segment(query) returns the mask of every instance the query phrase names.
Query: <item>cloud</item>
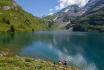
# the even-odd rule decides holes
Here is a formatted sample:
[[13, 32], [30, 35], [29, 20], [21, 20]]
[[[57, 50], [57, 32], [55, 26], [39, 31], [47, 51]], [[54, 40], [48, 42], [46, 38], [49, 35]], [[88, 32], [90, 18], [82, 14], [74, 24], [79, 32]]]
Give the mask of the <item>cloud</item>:
[[88, 1], [89, 0], [59, 0], [58, 4], [55, 8], [56, 10], [60, 10], [70, 5], [76, 4], [80, 7], [81, 7], [85, 6]]
[[[75, 4], [79, 6], [80, 7], [82, 7], [86, 5], [86, 3], [90, 0], [58, 0], [58, 4], [52, 9], [49, 9], [50, 12], [57, 11], [62, 9], [70, 5], [74, 5]], [[53, 13], [49, 13], [48, 15], [53, 15]]]
[[55, 13], [50, 13], [47, 15], [53, 15]]

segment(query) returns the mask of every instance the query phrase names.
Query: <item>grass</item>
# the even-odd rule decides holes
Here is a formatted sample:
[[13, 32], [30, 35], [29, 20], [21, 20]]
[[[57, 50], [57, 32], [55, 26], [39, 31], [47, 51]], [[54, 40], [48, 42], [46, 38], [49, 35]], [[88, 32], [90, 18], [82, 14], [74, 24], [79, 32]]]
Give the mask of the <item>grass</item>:
[[[6, 57], [2, 56], [2, 58], [0, 55], [0, 70], [78, 70], [78, 69], [72, 66], [68, 65], [67, 66], [55, 64], [51, 62], [38, 59], [36, 61], [36, 59], [21, 57], [17, 56], [13, 57]], [[65, 69], [66, 68], [68, 69]]]
[[[15, 31], [18, 31], [16, 32], [21, 31], [21, 32], [24, 31], [22, 32], [26, 31], [30, 32], [31, 31], [36, 31], [47, 30], [48, 29], [47, 25], [46, 25], [44, 20], [40, 18], [36, 17], [29, 13], [25, 11], [19, 6], [17, 5], [18, 6], [14, 6], [12, 0], [1, 0], [0, 3], [0, 31], [8, 31], [12, 25], [14, 27]], [[3, 8], [4, 6], [8, 6], [11, 8], [8, 10], [4, 10]]]

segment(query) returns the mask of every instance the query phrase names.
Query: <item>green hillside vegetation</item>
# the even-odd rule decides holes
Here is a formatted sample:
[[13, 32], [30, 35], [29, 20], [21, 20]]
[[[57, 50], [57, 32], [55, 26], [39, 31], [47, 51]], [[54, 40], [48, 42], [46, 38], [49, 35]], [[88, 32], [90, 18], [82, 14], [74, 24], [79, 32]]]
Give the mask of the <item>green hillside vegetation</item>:
[[19, 6], [14, 2], [12, 1], [14, 0], [0, 0], [0, 31], [34, 31], [47, 30], [48, 28], [45, 23], [45, 21], [37, 17], [34, 17], [32, 14], [28, 13], [25, 11]]
[[74, 26], [74, 31], [96, 31], [103, 32], [104, 30], [104, 7], [95, 11], [93, 11], [84, 16], [83, 16], [76, 21], [74, 22], [78, 24]]

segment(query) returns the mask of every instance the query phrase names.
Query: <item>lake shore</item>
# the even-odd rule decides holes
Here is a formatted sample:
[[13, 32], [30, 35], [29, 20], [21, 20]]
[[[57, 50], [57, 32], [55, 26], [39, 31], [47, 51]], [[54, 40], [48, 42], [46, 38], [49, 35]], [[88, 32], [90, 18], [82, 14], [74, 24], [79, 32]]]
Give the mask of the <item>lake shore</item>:
[[40, 59], [36, 59], [23, 57], [16, 56], [12, 57], [8, 57], [0, 56], [0, 70], [79, 70], [79, 69], [70, 65], [63, 65], [55, 64], [49, 61], [45, 61]]

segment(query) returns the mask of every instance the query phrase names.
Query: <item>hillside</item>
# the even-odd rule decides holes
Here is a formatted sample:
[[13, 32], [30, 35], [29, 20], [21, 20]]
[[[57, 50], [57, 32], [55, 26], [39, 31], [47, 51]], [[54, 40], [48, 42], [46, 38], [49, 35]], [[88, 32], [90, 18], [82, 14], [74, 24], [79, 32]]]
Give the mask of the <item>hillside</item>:
[[75, 31], [97, 31], [104, 32], [104, 7], [100, 9], [99, 10], [93, 11], [88, 14], [85, 16], [80, 17], [77, 21], [74, 22], [74, 24], [76, 24], [73, 29]]
[[34, 31], [47, 30], [47, 27], [44, 21], [44, 20], [41, 19], [37, 17], [35, 17], [31, 14], [25, 11], [19, 6], [18, 6], [14, 0], [0, 0], [0, 31]]
[[87, 11], [86, 12], [76, 20], [73, 22], [72, 23], [76, 24], [73, 29], [75, 31], [95, 31], [104, 32], [104, 1], [102, 0], [90, 0], [87, 4], [83, 9]]

